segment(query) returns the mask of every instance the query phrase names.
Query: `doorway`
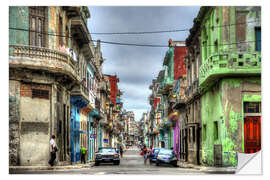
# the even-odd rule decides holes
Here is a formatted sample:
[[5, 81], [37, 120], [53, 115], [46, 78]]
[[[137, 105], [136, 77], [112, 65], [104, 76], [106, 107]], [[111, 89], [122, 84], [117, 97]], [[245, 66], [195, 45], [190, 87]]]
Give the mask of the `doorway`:
[[244, 149], [245, 147], [245, 153], [254, 153], [260, 151], [261, 147], [261, 117], [259, 116], [246, 116], [244, 120], [244, 130], [245, 144]]

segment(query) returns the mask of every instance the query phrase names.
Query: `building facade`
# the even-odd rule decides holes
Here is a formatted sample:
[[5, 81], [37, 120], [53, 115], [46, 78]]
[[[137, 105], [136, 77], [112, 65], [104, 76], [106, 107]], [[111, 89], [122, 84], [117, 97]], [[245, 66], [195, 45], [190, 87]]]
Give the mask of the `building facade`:
[[[261, 26], [260, 22], [261, 16], [261, 11], [260, 7], [205, 7], [200, 10], [201, 15], [198, 20], [201, 24], [201, 59], [202, 63], [199, 72], [199, 86], [202, 95], [201, 100], [202, 136], [202, 161], [204, 164], [218, 166], [237, 166], [237, 152], [253, 153], [261, 150], [261, 79], [261, 44], [260, 40]], [[235, 24], [230, 26], [225, 26], [229, 24]]]
[[28, 7], [10, 6], [9, 11], [9, 122], [9, 164], [13, 166], [19, 165], [24, 166], [47, 165], [50, 157], [50, 146], [49, 142], [52, 135], [56, 135], [56, 142], [58, 149], [56, 161], [58, 165], [80, 163], [80, 148], [83, 146], [88, 149], [87, 162], [94, 160], [94, 153], [102, 146], [114, 146], [111, 140], [113, 128], [113, 119], [118, 123], [118, 116], [123, 104], [120, 99], [122, 93], [116, 87], [115, 96], [111, 101], [111, 83], [104, 78], [102, 71], [102, 66], [103, 60], [99, 41], [94, 45], [88, 30], [87, 21], [90, 17], [90, 13], [87, 7], [82, 6], [34, 7]]

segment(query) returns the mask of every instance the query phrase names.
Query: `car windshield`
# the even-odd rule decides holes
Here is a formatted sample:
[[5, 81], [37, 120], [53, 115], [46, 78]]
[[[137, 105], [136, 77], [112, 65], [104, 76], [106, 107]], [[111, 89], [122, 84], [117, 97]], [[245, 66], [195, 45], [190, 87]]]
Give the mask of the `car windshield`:
[[100, 149], [99, 152], [101, 153], [114, 152], [115, 152], [115, 149]]
[[160, 150], [159, 155], [172, 155], [173, 153], [173, 151], [169, 150]]

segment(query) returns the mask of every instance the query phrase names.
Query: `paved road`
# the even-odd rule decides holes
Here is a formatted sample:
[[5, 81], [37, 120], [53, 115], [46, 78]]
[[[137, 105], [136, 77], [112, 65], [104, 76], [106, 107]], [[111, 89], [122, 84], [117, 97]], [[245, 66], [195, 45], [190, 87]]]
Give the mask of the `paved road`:
[[19, 173], [28, 174], [84, 174], [95, 175], [99, 175], [126, 174], [139, 174], [160, 175], [166, 175], [199, 174], [204, 174], [198, 170], [194, 169], [190, 169], [177, 167], [173, 167], [169, 165], [165, 165], [157, 166], [154, 164], [150, 165], [148, 160], [147, 165], [144, 165], [143, 157], [139, 155], [139, 150], [134, 149], [130, 149], [125, 152], [123, 157], [121, 160], [120, 165], [106, 164], [100, 164], [99, 166], [95, 166], [88, 168], [77, 169], [55, 170], [46, 170], [21, 172]]

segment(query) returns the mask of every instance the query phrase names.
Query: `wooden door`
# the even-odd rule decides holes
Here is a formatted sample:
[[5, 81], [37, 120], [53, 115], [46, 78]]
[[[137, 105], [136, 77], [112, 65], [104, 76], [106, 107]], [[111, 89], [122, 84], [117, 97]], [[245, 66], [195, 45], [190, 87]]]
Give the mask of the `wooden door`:
[[249, 116], [245, 117], [244, 127], [245, 143], [245, 153], [253, 153], [258, 152], [261, 148], [261, 117], [259, 116]]

